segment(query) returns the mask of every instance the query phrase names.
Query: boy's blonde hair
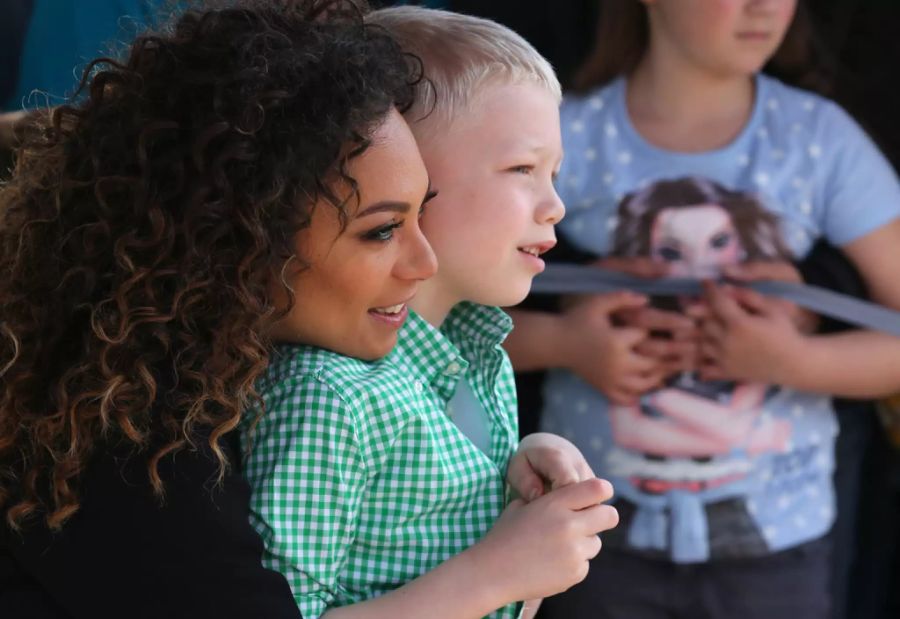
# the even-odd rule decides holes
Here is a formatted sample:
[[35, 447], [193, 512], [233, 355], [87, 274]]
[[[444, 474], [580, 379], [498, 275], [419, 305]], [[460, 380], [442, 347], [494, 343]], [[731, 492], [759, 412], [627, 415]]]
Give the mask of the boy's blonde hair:
[[452, 12], [413, 6], [399, 6], [377, 10], [367, 15], [366, 20], [383, 27], [397, 39], [403, 49], [421, 59], [427, 79], [418, 84], [415, 102], [406, 115], [415, 129], [425, 121], [429, 130], [448, 126], [467, 110], [486, 84], [532, 82], [545, 88], [559, 101], [561, 97], [561, 87], [552, 66], [522, 37], [507, 27], [490, 20]]

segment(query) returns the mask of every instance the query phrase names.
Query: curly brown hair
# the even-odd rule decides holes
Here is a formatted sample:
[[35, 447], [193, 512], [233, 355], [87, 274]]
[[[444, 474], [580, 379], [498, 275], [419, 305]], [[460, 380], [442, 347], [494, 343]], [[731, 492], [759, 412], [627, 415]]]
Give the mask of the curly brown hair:
[[165, 491], [156, 466], [162, 458], [206, 439], [219, 460], [220, 477], [229, 465], [218, 441], [240, 422], [242, 411], [261, 405], [253, 384], [267, 365], [270, 345], [265, 328], [284, 313], [272, 303], [285, 263], [293, 258], [295, 233], [309, 223], [312, 205], [323, 198], [341, 210], [350, 196], [338, 196], [334, 187], [347, 187], [346, 161], [367, 148], [368, 137], [393, 107], [408, 107], [421, 70], [382, 29], [363, 23], [364, 6], [350, 0], [238, 1], [184, 13], [167, 29], [138, 36], [124, 60], [98, 59], [86, 70], [78, 103], [34, 115], [30, 135], [19, 151], [13, 178], [0, 192], [0, 444], [0, 509], [13, 529], [37, 517], [57, 529], [79, 508], [79, 477], [97, 450], [122, 444], [147, 458], [148, 477], [160, 498]]

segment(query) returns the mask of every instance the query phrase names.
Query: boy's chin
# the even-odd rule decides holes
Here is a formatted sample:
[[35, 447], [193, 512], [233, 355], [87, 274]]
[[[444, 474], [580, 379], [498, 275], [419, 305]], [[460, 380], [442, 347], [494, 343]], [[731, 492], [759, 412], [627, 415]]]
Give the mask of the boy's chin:
[[504, 285], [495, 287], [489, 295], [485, 295], [485, 299], [476, 301], [483, 305], [501, 307], [509, 307], [517, 305], [526, 299], [530, 291], [531, 287], [532, 278], [528, 278], [527, 281], [517, 282], [515, 286], [507, 282]]

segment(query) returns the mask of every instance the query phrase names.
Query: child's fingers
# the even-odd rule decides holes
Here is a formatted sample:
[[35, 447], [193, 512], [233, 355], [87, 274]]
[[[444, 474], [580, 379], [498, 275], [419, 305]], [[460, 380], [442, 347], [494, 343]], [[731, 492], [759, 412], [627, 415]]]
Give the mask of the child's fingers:
[[605, 395], [606, 395], [612, 404], [623, 406], [631, 406], [636, 404], [640, 399], [642, 392], [636, 391], [631, 391], [618, 387], [613, 387], [615, 388], [608, 389]]
[[642, 341], [635, 347], [635, 351], [639, 354], [657, 359], [673, 360], [675, 359], [692, 358], [696, 355], [697, 349], [697, 343], [695, 339], [680, 341], [653, 337], [649, 337]]
[[629, 326], [654, 331], [664, 331], [688, 335], [695, 330], [695, 321], [681, 313], [663, 310], [650, 307], [640, 307], [640, 308], [627, 310], [617, 313], [616, 317]]
[[723, 273], [730, 278], [742, 281], [748, 281], [771, 280], [801, 282], [802, 278], [796, 268], [791, 263], [780, 261], [753, 261], [739, 264], [727, 265], [723, 268]]
[[593, 478], [558, 489], [546, 498], [555, 499], [568, 509], [575, 510], [581, 510], [605, 501], [612, 497], [612, 486], [608, 481], [597, 478]]
[[704, 322], [702, 329], [702, 333], [701, 342], [705, 342], [717, 344], [723, 340], [727, 332], [727, 327], [718, 320], [713, 319]]
[[648, 297], [626, 290], [622, 290], [598, 295], [593, 301], [594, 308], [598, 311], [608, 315], [619, 312], [642, 307], [646, 305], [648, 301]]
[[749, 288], [739, 286], [731, 287], [729, 292], [732, 298], [741, 306], [755, 314], [766, 316], [771, 315], [771, 302], [769, 298]]
[[635, 348], [640, 343], [648, 338], [648, 332], [642, 329], [631, 327], [615, 327], [612, 331], [613, 336], [618, 342], [621, 348], [631, 350]]
[[591, 467], [586, 460], [582, 457], [576, 464], [579, 476], [579, 481], [589, 479], [597, 477]]
[[700, 350], [701, 366], [702, 366], [710, 362], [717, 363], [721, 355], [721, 349], [718, 342], [709, 338], [704, 338], [700, 343]]
[[733, 321], [740, 320], [745, 314], [738, 303], [721, 287], [710, 281], [704, 281], [703, 284], [705, 296], [711, 312], [713, 316], [723, 321], [727, 324]]
[[714, 363], [709, 362], [702, 364], [699, 370], [701, 380], [715, 381], [718, 380], [727, 380], [728, 378], [723, 369]]
[[544, 482], [534, 469], [526, 457], [520, 453], [516, 453], [510, 460], [507, 470], [507, 481], [516, 494], [527, 501], [531, 501], [537, 498], [543, 494]]
[[645, 393], [654, 389], [660, 386], [663, 378], [661, 371], [655, 371], [645, 374], [630, 375], [623, 378], [619, 386], [630, 394], [637, 394], [638, 398]]
[[603, 504], [598, 504], [582, 510], [579, 512], [578, 516], [583, 526], [586, 535], [594, 535], [614, 528], [619, 523], [619, 516], [617, 511], [614, 506]]

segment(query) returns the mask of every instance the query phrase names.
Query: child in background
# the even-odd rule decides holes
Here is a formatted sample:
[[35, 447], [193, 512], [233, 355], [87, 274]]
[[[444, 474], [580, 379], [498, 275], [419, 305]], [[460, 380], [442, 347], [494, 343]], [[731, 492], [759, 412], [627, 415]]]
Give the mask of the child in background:
[[[868, 376], [859, 364], [815, 352], [837, 340], [799, 335], [784, 304], [745, 292], [709, 288], [704, 304], [691, 309], [700, 320], [701, 335], [659, 311], [641, 309], [646, 300], [626, 293], [573, 300], [563, 314], [515, 313], [516, 329], [507, 345], [517, 369], [554, 367], [544, 386], [543, 427], [574, 440], [595, 470], [615, 483], [622, 523], [582, 585], [544, 604], [549, 617], [825, 617], [828, 612], [828, 533], [833, 521], [833, 444], [837, 429], [829, 398], [809, 392], [875, 395], [897, 389], [900, 379], [888, 364], [897, 354], [897, 340], [875, 332], [842, 335], [851, 359], [878, 358], [879, 371]], [[832, 102], [758, 73], [769, 59], [787, 73], [802, 68], [801, 22], [792, 23], [797, 3], [789, 0], [680, 0], [606, 1], [597, 50], [582, 75], [583, 95], [566, 99], [561, 112], [566, 158], [559, 179], [560, 193], [570, 210], [560, 232], [575, 248], [599, 257], [610, 253], [621, 222], [615, 209], [623, 197], [659, 182], [684, 177], [706, 178], [732, 191], [751, 192], [779, 220], [780, 241], [799, 260], [820, 235], [840, 246], [864, 277], [875, 301], [900, 309], [895, 265], [900, 263], [900, 193], [894, 172], [858, 126]], [[700, 261], [674, 247], [672, 240], [697, 233], [710, 241], [701, 250], [727, 275], [746, 278], [799, 277], [783, 262], [738, 263], [724, 254], [734, 246], [733, 234], [712, 234], [713, 218], [672, 218], [665, 225], [646, 228], [656, 250], [640, 258], [616, 258], [616, 266], [657, 276]], [[793, 350], [777, 363], [756, 363], [755, 356], [780, 341]], [[775, 321], [782, 335], [763, 339], [744, 325]], [[810, 380], [803, 366], [832, 369], [829, 382]], [[689, 389], [666, 385], [674, 370], [695, 384]], [[692, 371], [692, 351], [700, 345], [699, 374]], [[660, 330], [674, 333], [667, 341], [651, 336]], [[762, 387], [766, 398], [744, 398]], [[641, 414], [616, 415], [619, 406]]]
[[[410, 7], [369, 16], [407, 44], [406, 33], [438, 38], [443, 55], [423, 58], [429, 81], [420, 83], [408, 116], [415, 121], [434, 108], [415, 132], [434, 131], [422, 143], [429, 163], [384, 159], [381, 130], [373, 136], [370, 148], [347, 166], [359, 189], [345, 229], [327, 207], [315, 213], [300, 256], [304, 265], [285, 275], [303, 293], [277, 333], [278, 339], [298, 344], [283, 346], [262, 387], [267, 411], [252, 434], [245, 472], [253, 487], [254, 520], [266, 543], [266, 564], [286, 574], [304, 618], [520, 616], [518, 601], [562, 591], [583, 578], [588, 560], [600, 549], [597, 533], [616, 525], [616, 510], [599, 504], [611, 496], [610, 485], [595, 478], [579, 453], [565, 441], [548, 435], [527, 436], [510, 464], [518, 439], [515, 392], [510, 362], [500, 345], [511, 328], [511, 319], [493, 305], [519, 303], [543, 265], [538, 255], [554, 244], [553, 226], [564, 213], [551, 181], [561, 157], [558, 117], [559, 88], [550, 66], [514, 33], [488, 21]], [[504, 471], [509, 478], [530, 501], [506, 503]], [[545, 496], [533, 473], [542, 473], [557, 488]], [[419, 231], [420, 222], [440, 261], [439, 273]]]

